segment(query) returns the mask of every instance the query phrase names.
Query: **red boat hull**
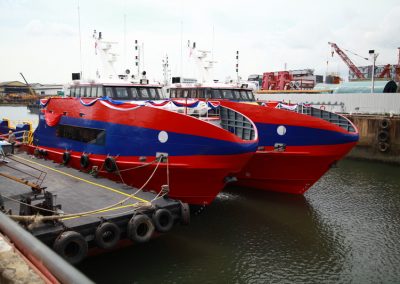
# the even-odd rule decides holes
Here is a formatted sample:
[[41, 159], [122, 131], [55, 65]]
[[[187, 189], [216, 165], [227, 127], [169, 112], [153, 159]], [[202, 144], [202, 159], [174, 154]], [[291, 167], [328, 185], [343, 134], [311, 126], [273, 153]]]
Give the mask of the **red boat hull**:
[[246, 187], [251, 187], [267, 191], [272, 191], [296, 194], [303, 194], [330, 169], [332, 165], [339, 160], [350, 151], [356, 142], [346, 144], [325, 146], [301, 147], [301, 149], [288, 149], [284, 152], [268, 151], [258, 151], [237, 176], [239, 181], [235, 185]]
[[[352, 125], [356, 131], [350, 132], [333, 123], [311, 116], [300, 114], [295, 112], [250, 104], [222, 101], [220, 104], [236, 109], [254, 121], [258, 129], [260, 138], [259, 145], [265, 149], [257, 152], [237, 176], [239, 181], [234, 184], [246, 187], [252, 187], [264, 190], [298, 194], [303, 194], [330, 169], [333, 164], [345, 156], [356, 144], [358, 140], [358, 130]], [[274, 148], [275, 143], [286, 145], [282, 151]], [[285, 132], [278, 134], [278, 127], [284, 128]]]
[[[34, 153], [35, 149], [48, 151], [45, 157], [62, 164], [64, 154], [71, 156], [66, 165], [89, 172], [95, 165], [99, 170], [99, 175], [145, 190], [159, 192], [163, 185], [169, 185], [169, 197], [181, 200], [190, 204], [205, 205], [209, 204], [228, 182], [231, 175], [238, 173], [254, 154], [258, 143], [257, 134], [253, 140], [245, 140], [226, 130], [196, 118], [157, 108], [101, 99], [94, 100], [86, 99], [64, 98], [60, 99], [52, 99], [45, 104], [44, 114], [41, 114], [38, 128], [34, 131], [33, 146], [29, 146], [29, 152]], [[104, 164], [107, 157], [113, 157], [117, 167], [111, 172], [106, 171]], [[89, 165], [83, 170], [80, 161], [84, 152], [89, 158]], [[84, 129], [96, 131], [96, 138], [86, 138], [92, 134]], [[169, 157], [161, 162], [157, 158], [161, 153]]]

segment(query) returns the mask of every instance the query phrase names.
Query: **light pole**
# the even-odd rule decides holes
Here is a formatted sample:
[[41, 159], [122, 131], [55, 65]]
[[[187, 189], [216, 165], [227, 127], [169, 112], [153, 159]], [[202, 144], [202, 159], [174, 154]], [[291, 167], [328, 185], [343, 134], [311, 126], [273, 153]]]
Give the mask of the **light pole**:
[[369, 50], [369, 54], [372, 58], [373, 63], [371, 75], [372, 82], [371, 93], [374, 93], [374, 89], [375, 75], [375, 66], [376, 60], [379, 54], [377, 52], [376, 55], [374, 50]]

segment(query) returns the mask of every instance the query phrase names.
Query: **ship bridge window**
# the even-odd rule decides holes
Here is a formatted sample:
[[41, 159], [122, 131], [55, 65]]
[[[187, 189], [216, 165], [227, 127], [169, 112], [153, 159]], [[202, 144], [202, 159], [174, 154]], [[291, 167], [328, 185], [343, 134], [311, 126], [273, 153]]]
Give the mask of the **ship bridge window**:
[[188, 92], [190, 92], [190, 98], [197, 98], [197, 90], [196, 89], [192, 89]]
[[114, 97], [113, 96], [113, 92], [112, 87], [105, 87], [105, 95], [110, 98]]
[[198, 89], [197, 92], [197, 98], [205, 98], [204, 90], [202, 89]]
[[97, 89], [97, 97], [102, 97], [103, 95], [103, 86], [98, 86]]
[[159, 97], [155, 88], [150, 88], [148, 89], [150, 94], [151, 99], [158, 99]]
[[130, 95], [133, 100], [137, 100], [138, 98], [138, 93], [137, 88], [129, 88], [130, 92]]
[[239, 100], [241, 100], [240, 91], [238, 90], [233, 90], [234, 99], [237, 100], [241, 101]]
[[115, 97], [116, 99], [125, 100], [129, 99], [129, 94], [128, 96], [127, 88], [125, 87], [115, 87]]
[[234, 99], [233, 93], [232, 90], [222, 90], [222, 98], [227, 99]]
[[97, 97], [97, 88], [98, 90], [97, 86], [92, 86], [91, 88], [91, 92], [90, 97]]
[[146, 88], [139, 88], [139, 94], [141, 99], [146, 99], [146, 100], [150, 99], [150, 97], [148, 93]]
[[72, 97], [76, 97], [76, 87], [74, 86], [70, 88], [70, 96]]
[[250, 101], [255, 101], [255, 99], [254, 95], [252, 91], [247, 91], [247, 95]]
[[249, 96], [248, 98], [247, 93], [245, 90], [241, 90], [240, 93], [240, 97], [241, 95], [242, 100], [249, 100]]
[[87, 87], [81, 87], [80, 97], [86, 97], [86, 92], [87, 94], [86, 90], [87, 92]]
[[220, 90], [216, 89], [213, 89], [212, 92], [211, 97], [214, 99], [218, 99], [222, 98], [222, 96]]
[[58, 124], [56, 131], [56, 135], [59, 137], [73, 140], [89, 144], [101, 145], [105, 145], [106, 132], [102, 129], [98, 129], [66, 125]]

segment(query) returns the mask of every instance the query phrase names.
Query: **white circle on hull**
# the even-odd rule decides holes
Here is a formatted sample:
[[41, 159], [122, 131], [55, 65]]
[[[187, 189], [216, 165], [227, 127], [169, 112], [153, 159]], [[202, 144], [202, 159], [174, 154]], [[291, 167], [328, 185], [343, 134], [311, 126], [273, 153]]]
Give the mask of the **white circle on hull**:
[[162, 143], [164, 143], [168, 141], [168, 133], [166, 131], [162, 131], [160, 132], [159, 132], [158, 136], [158, 140]]
[[277, 131], [278, 135], [282, 135], [281, 136], [285, 135], [286, 131], [286, 127], [282, 125], [280, 125], [277, 129]]

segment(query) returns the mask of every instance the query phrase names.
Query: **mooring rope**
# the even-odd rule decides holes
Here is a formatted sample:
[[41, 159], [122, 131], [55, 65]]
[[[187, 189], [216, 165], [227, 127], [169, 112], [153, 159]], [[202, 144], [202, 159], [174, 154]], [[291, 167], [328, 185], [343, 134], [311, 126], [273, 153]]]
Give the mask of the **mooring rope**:
[[[18, 221], [32, 222], [36, 222], [54, 220], [62, 219], [67, 218], [74, 218], [83, 217], [99, 213], [99, 212], [114, 208], [115, 207], [120, 206], [128, 200], [135, 196], [138, 192], [142, 191], [144, 187], [148, 184], [153, 177], [159, 166], [162, 160], [163, 156], [161, 155], [158, 160], [159, 160], [155, 168], [149, 177], [146, 181], [136, 192], [121, 200], [114, 204], [98, 209], [84, 212], [67, 214], [54, 216], [50, 216], [32, 215], [28, 216], [12, 215], [7, 215], [12, 219]], [[150, 208], [153, 206], [152, 203], [155, 199], [154, 197], [151, 201], [142, 202], [142, 201], [136, 203], [131, 206], [135, 207], [139, 207], [139, 205], [142, 205], [141, 208], [147, 207]], [[37, 207], [14, 199], [15, 202], [36, 208], [42, 209], [44, 208]], [[54, 213], [60, 213], [50, 210], [45, 210]]]

